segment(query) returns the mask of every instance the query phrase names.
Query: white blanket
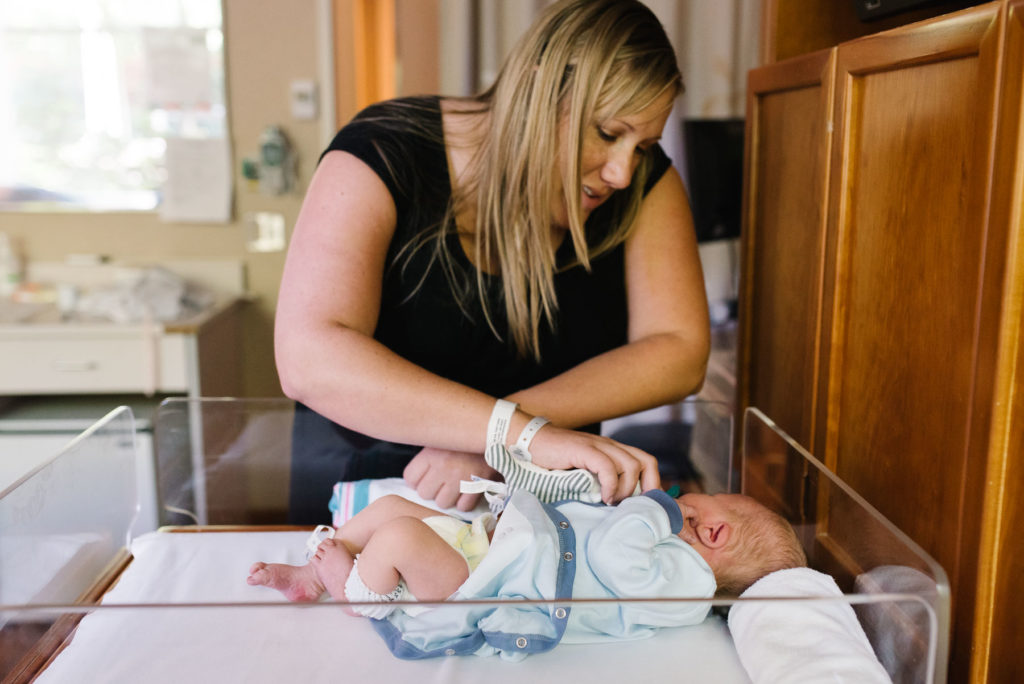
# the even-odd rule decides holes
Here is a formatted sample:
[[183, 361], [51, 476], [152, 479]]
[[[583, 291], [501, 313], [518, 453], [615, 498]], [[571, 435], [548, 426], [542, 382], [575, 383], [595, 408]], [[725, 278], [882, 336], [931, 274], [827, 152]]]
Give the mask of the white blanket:
[[749, 680], [738, 660], [724, 621], [715, 617], [698, 626], [662, 630], [653, 639], [593, 645], [564, 645], [516, 664], [495, 658], [463, 657], [403, 662], [392, 655], [366, 619], [346, 615], [335, 605], [294, 606], [286, 604], [274, 590], [246, 585], [247, 570], [254, 560], [303, 563], [306, 533], [238, 533], [178, 534], [157, 532], [138, 538], [132, 548], [135, 558], [103, 603], [172, 602], [275, 603], [268, 605], [225, 607], [102, 608], [83, 620], [73, 641], [41, 677], [38, 682], [146, 682], [150, 684], [188, 682], [299, 682], [303, 684], [349, 682], [486, 682], [490, 684], [554, 681], [620, 684], [630, 681], [683, 681], [747, 684]]
[[[875, 655], [851, 606], [840, 600], [766, 601], [740, 603], [731, 607], [728, 622], [741, 662], [755, 684], [805, 684], [809, 682], [829, 682], [837, 684], [879, 684], [892, 682]], [[762, 578], [742, 594], [741, 598], [772, 597], [842, 597], [842, 593], [832, 577], [808, 568], [796, 568], [776, 572]]]

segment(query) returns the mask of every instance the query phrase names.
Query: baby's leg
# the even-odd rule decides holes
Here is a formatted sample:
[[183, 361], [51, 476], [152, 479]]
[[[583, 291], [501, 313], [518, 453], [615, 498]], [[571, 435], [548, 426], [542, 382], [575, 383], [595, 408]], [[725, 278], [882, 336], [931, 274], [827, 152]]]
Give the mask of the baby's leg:
[[398, 518], [409, 517], [419, 519], [442, 514], [436, 510], [417, 504], [397, 495], [386, 495], [375, 500], [338, 528], [335, 538], [341, 540], [353, 556], [361, 552], [378, 528], [389, 522]]
[[[309, 564], [301, 566], [257, 562], [251, 566], [247, 582], [251, 585], [261, 585], [276, 589], [292, 601], [315, 601], [326, 591], [337, 600], [345, 600], [343, 588], [352, 566], [352, 557], [362, 552], [377, 531], [400, 519], [409, 519], [418, 524], [429, 534], [430, 546], [435, 540], [456, 557], [465, 570], [464, 559], [421, 522], [423, 518], [440, 514], [434, 510], [409, 501], [397, 495], [387, 495], [372, 502], [338, 529], [333, 540], [325, 542]], [[466, 578], [462, 577], [442, 598], [447, 598]], [[433, 600], [417, 593], [407, 579], [411, 592], [422, 600]], [[397, 578], [380, 593], [387, 593], [399, 583]], [[367, 571], [361, 556], [360, 563], [360, 575]], [[386, 584], [392, 575], [385, 574], [379, 585]], [[375, 563], [371, 560], [369, 572], [376, 575]], [[416, 574], [417, 568], [407, 567], [411, 573]], [[395, 533], [389, 532], [384, 535], [382, 541]], [[436, 594], [427, 587], [422, 587], [431, 595]], [[375, 591], [377, 585], [367, 585]], [[416, 565], [406, 559], [405, 564]]]
[[346, 581], [354, 565], [354, 557], [340, 540], [336, 538], [325, 540], [319, 545], [315, 554], [310, 558], [309, 565], [324, 588], [335, 600], [342, 601], [346, 600], [344, 589]]
[[278, 563], [269, 564], [261, 562], [256, 562], [250, 568], [247, 583], [251, 585], [260, 585], [279, 590], [289, 601], [298, 602], [308, 602], [315, 601], [325, 592], [325, 586], [319, 579], [311, 565], [295, 566]]
[[[359, 556], [358, 567], [359, 575], [366, 587], [379, 594], [389, 594], [403, 578], [411, 593], [421, 601], [445, 600], [465, 581], [469, 573], [466, 560], [418, 517], [406, 516], [391, 520], [381, 525], [368, 541]], [[437, 515], [436, 511], [430, 511], [430, 515]]]

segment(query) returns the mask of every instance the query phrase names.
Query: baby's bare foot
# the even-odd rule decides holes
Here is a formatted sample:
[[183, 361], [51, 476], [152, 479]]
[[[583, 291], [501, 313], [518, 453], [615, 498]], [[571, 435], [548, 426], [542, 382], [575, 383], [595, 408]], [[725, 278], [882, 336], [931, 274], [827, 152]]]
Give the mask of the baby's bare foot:
[[310, 560], [310, 565], [313, 569], [318, 580], [335, 600], [342, 601], [348, 600], [343, 589], [354, 564], [354, 558], [342, 542], [336, 539], [328, 539], [321, 543], [316, 553]]
[[248, 585], [265, 586], [279, 591], [291, 602], [310, 602], [315, 601], [325, 592], [325, 586], [317, 577], [316, 573], [310, 565], [298, 566], [276, 563], [269, 564], [258, 561], [251, 566], [247, 580]]

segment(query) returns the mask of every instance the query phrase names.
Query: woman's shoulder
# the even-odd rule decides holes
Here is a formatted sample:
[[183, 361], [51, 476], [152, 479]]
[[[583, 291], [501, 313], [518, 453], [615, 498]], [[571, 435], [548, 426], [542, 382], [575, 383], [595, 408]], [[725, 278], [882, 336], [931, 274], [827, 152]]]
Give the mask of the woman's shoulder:
[[434, 176], [445, 168], [444, 144], [441, 122], [440, 98], [433, 96], [399, 98], [375, 103], [361, 111], [336, 134], [323, 154], [338, 151], [350, 153], [368, 165], [387, 185], [393, 197], [413, 193], [424, 175]]
[[400, 97], [376, 102], [364, 108], [353, 117], [352, 123], [373, 121], [384, 122], [419, 122], [440, 121], [442, 97], [435, 95], [422, 95]]
[[420, 96], [390, 99], [372, 104], [357, 113], [337, 134], [327, 150], [339, 149], [341, 145], [356, 142], [387, 140], [401, 141], [416, 139], [439, 140], [441, 133], [441, 119], [440, 98], [436, 96]]

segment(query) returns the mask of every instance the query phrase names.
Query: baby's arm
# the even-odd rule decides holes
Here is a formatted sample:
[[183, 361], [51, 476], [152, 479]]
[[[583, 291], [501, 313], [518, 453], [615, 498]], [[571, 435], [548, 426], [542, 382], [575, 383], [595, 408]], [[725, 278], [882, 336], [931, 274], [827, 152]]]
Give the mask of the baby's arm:
[[[707, 598], [713, 596], [716, 586], [712, 572], [692, 547], [678, 537], [672, 521], [663, 507], [647, 496], [639, 496], [623, 500], [586, 542], [587, 559], [595, 576], [618, 598]], [[707, 613], [708, 605], [703, 603], [680, 603], [666, 601], [653, 603], [625, 603], [620, 606], [623, 618], [623, 636], [629, 636], [634, 628], [690, 624], [700, 622]]]

